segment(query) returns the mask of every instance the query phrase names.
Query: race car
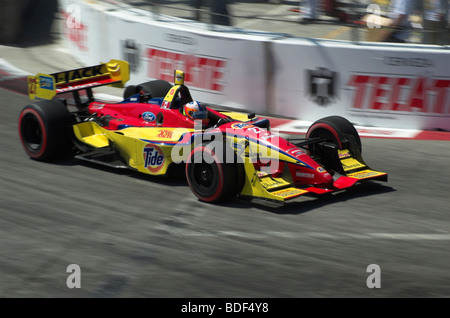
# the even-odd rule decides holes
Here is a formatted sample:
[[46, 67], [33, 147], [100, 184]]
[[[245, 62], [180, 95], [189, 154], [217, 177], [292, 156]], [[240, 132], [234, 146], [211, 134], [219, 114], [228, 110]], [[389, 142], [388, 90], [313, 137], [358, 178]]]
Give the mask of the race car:
[[[319, 119], [310, 126], [304, 138], [287, 140], [272, 131], [269, 119], [254, 114], [221, 110], [193, 99], [189, 89], [184, 83], [185, 75], [182, 70], [174, 70], [174, 84], [161, 80], [154, 80], [138, 85], [129, 85], [124, 89], [122, 102], [107, 103], [95, 100], [92, 88], [104, 85], [124, 87], [129, 78], [129, 67], [127, 61], [111, 60], [93, 66], [50, 74], [39, 74], [28, 77], [29, 98], [38, 100], [24, 107], [19, 115], [19, 135], [26, 153], [34, 160], [45, 161], [72, 157], [116, 168], [128, 168], [148, 175], [170, 176], [172, 171], [182, 171], [193, 194], [202, 201], [215, 203], [235, 197], [265, 200], [281, 204], [294, 201], [306, 195], [318, 196], [350, 188], [359, 182], [370, 180], [387, 181], [387, 173], [373, 170], [367, 166], [361, 155], [362, 149], [361, 140], [355, 127], [343, 117], [333, 116]], [[71, 92], [73, 98], [63, 97]]]

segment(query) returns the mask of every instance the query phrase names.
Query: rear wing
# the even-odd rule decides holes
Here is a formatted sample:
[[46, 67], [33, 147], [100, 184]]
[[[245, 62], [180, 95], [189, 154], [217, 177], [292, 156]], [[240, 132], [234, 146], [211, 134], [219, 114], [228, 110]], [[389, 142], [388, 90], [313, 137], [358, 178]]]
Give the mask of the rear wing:
[[112, 85], [118, 87], [124, 87], [124, 85], [129, 79], [129, 65], [127, 61], [111, 59], [109, 62], [87, 67], [76, 69], [50, 74], [45, 74], [39, 73], [35, 76], [28, 76], [28, 94], [30, 99], [40, 98], [45, 99], [52, 99], [55, 95], [71, 92], [73, 93], [78, 105], [79, 97], [78, 90], [86, 90], [88, 95], [89, 99], [93, 99], [91, 88], [107, 85]]

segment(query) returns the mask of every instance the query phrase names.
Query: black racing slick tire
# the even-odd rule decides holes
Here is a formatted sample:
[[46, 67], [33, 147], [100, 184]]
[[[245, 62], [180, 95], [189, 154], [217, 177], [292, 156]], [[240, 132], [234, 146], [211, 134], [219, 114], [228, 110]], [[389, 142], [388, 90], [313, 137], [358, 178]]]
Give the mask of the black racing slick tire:
[[194, 194], [202, 201], [206, 202], [215, 203], [221, 202], [228, 199], [236, 196], [241, 190], [243, 186], [243, 180], [244, 174], [243, 165], [238, 163], [226, 163], [211, 149], [207, 146], [201, 145], [193, 149], [188, 157], [186, 164], [186, 176], [189, 186]]
[[71, 135], [71, 128], [73, 119], [62, 100], [42, 100], [29, 105], [23, 108], [19, 117], [19, 133], [20, 139], [26, 153], [33, 159], [40, 161], [48, 161], [70, 157], [73, 153], [73, 143]]
[[339, 149], [346, 148], [350, 148], [360, 154], [362, 151], [362, 146], [360, 137], [354, 125], [346, 119], [340, 116], [329, 116], [316, 121], [311, 125], [306, 134], [306, 138], [309, 139], [320, 137], [325, 138], [327, 142], [336, 144]]
[[155, 80], [143, 83], [137, 85], [128, 85], [124, 91], [124, 100], [138, 93], [142, 92], [147, 94], [151, 94], [152, 98], [165, 97], [166, 95], [172, 87], [170, 83], [164, 80]]

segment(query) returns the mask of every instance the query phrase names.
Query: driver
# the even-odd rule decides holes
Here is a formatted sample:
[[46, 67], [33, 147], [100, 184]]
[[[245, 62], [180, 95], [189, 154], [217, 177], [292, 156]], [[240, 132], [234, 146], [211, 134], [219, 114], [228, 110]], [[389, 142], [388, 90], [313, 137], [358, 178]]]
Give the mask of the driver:
[[197, 101], [193, 101], [183, 105], [182, 112], [185, 116], [191, 119], [196, 123], [196, 121], [201, 121], [203, 129], [209, 125], [208, 111], [206, 107], [203, 103]]

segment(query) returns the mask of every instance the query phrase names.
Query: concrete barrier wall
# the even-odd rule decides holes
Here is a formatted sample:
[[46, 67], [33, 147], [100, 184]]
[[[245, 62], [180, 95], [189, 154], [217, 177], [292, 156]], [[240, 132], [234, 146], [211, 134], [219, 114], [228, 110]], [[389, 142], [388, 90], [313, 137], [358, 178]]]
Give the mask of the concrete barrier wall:
[[130, 85], [154, 79], [165, 79], [172, 82], [173, 69], [183, 69], [187, 74], [187, 82], [195, 99], [232, 108], [250, 110], [269, 115], [282, 115], [309, 121], [330, 115], [343, 115], [359, 125], [417, 129], [450, 129], [450, 48], [410, 45], [396, 45], [334, 41], [298, 38], [276, 38], [271, 34], [262, 32], [251, 35], [226, 27], [216, 26], [214, 31], [209, 26], [198, 22], [163, 16], [153, 19], [152, 13], [98, 1], [60, 0], [60, 8], [63, 18], [65, 43], [79, 60], [86, 64], [94, 64], [114, 58], [126, 59], [130, 62], [132, 73]]
[[[399, 128], [428, 129], [450, 129], [450, 50], [405, 45], [401, 46], [379, 45], [369, 44], [359, 45], [343, 42], [304, 40], [274, 41], [273, 48], [276, 67], [274, 73], [277, 94], [273, 111], [279, 114], [288, 111], [287, 115], [308, 120], [312, 120], [333, 114], [340, 114], [352, 121], [365, 126], [375, 126]], [[291, 61], [291, 67], [287, 67], [280, 61]], [[295, 77], [299, 81], [292, 81]]]

